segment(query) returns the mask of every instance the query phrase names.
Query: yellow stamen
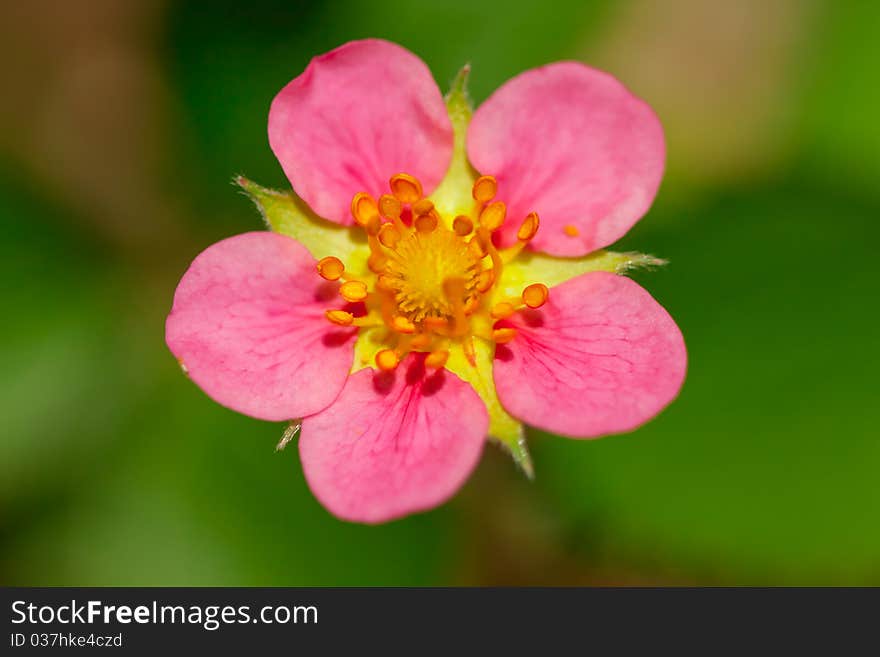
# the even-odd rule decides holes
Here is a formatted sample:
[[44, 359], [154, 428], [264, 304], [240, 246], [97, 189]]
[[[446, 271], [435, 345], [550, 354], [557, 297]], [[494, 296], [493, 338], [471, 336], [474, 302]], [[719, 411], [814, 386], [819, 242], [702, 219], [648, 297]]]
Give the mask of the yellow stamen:
[[446, 350], [438, 350], [430, 353], [425, 359], [425, 366], [429, 368], [436, 369], [444, 367], [449, 357], [449, 352]]
[[489, 204], [485, 207], [480, 215], [480, 225], [490, 232], [497, 230], [504, 222], [506, 215], [506, 206], [504, 202], [498, 201]]
[[548, 299], [549, 291], [546, 285], [540, 283], [536, 283], [528, 286], [523, 290], [522, 297], [524, 303], [531, 308], [538, 308], [544, 305]]
[[367, 298], [368, 294], [366, 285], [361, 281], [353, 280], [343, 283], [340, 287], [340, 294], [346, 301], [353, 302], [357, 302], [362, 301]]
[[572, 237], [577, 237], [580, 233], [579, 229], [575, 225], [570, 224], [563, 226], [563, 231], [567, 236]]
[[492, 176], [480, 176], [475, 182], [472, 189], [473, 198], [481, 203], [487, 203], [493, 199], [497, 191], [497, 180]]
[[402, 203], [412, 204], [418, 201], [422, 196], [422, 187], [420, 182], [416, 178], [405, 173], [400, 173], [393, 176], [390, 180], [390, 185], [393, 195]]
[[350, 326], [354, 319], [353, 314], [340, 310], [327, 310], [325, 313], [326, 318], [333, 323], [340, 326]]
[[493, 330], [492, 337], [493, 341], [497, 344], [505, 344], [511, 341], [516, 337], [517, 333], [516, 329], [507, 327]]
[[375, 361], [378, 368], [383, 371], [388, 372], [392, 371], [399, 365], [399, 357], [392, 349], [384, 349], [377, 352], [375, 356]]
[[344, 272], [344, 265], [339, 258], [332, 256], [328, 256], [321, 259], [317, 264], [317, 270], [320, 276], [326, 280], [335, 281], [339, 279]]
[[532, 212], [527, 216], [518, 230], [517, 235], [518, 240], [525, 242], [530, 241], [536, 233], [539, 227], [539, 218], [536, 212]]

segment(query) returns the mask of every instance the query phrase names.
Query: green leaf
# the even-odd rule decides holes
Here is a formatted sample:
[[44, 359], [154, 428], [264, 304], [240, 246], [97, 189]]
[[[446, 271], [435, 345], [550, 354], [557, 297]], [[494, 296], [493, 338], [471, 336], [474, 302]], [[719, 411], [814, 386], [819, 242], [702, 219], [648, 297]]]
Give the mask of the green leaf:
[[360, 274], [365, 273], [369, 249], [362, 231], [333, 223], [318, 216], [292, 191], [283, 192], [264, 187], [242, 176], [237, 176], [234, 181], [248, 196], [255, 204], [270, 230], [293, 238], [303, 244], [317, 260], [330, 255], [340, 258], [345, 264], [347, 270]]

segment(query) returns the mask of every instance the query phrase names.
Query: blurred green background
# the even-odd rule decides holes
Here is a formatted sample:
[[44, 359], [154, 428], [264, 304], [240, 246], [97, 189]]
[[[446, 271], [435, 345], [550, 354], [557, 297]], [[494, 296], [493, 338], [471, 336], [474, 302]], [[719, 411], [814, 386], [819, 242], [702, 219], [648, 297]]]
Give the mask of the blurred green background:
[[[0, 112], [0, 264], [6, 307], [0, 329], [0, 584], [36, 585], [880, 584], [880, 356], [878, 288], [880, 281], [880, 3], [791, 0], [571, 2], [346, 0], [334, 2], [58, 2], [7, 3], [0, 31], [4, 89]], [[669, 171], [653, 209], [619, 246], [667, 257], [669, 267], [637, 277], [676, 317], [688, 342], [691, 369], [681, 396], [660, 418], [630, 435], [583, 443], [531, 433], [537, 480], [530, 483], [492, 446], [463, 492], [441, 509], [376, 528], [344, 524], [332, 518], [307, 492], [295, 449], [273, 452], [283, 427], [242, 417], [213, 403], [183, 376], [164, 344], [164, 321], [178, 279], [195, 254], [219, 238], [262, 227], [255, 210], [229, 183], [237, 172], [271, 186], [287, 186], [265, 138], [270, 99], [317, 54], [365, 35], [391, 38], [421, 55], [444, 88], [460, 65], [470, 60], [475, 101], [524, 68], [571, 57], [611, 71], [656, 108], [668, 133]]]

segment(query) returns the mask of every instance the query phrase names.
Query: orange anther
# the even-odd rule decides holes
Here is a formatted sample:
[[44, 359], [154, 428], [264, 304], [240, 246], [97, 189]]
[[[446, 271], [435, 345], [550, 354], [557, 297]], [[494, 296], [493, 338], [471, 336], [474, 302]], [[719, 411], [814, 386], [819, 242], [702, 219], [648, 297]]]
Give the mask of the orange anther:
[[468, 217], [464, 215], [458, 215], [453, 222], [453, 230], [458, 236], [463, 237], [469, 234], [473, 231], [473, 221]]
[[480, 225], [490, 232], [497, 230], [504, 222], [506, 215], [506, 206], [502, 201], [497, 201], [489, 204], [484, 208], [480, 216]]
[[516, 311], [513, 305], [507, 302], [498, 302], [490, 311], [491, 316], [495, 319], [504, 319], [512, 315]]
[[567, 236], [572, 237], [577, 237], [580, 233], [579, 229], [574, 225], [568, 224], [563, 227], [563, 231]]
[[332, 256], [328, 256], [321, 259], [317, 264], [317, 270], [320, 276], [326, 280], [333, 281], [338, 280], [344, 272], [344, 265], [339, 258]]
[[408, 318], [401, 316], [395, 316], [392, 321], [392, 327], [395, 331], [406, 334], [411, 334], [415, 332], [416, 328], [414, 324]]
[[414, 349], [424, 349], [430, 345], [432, 341], [432, 336], [426, 333], [422, 333], [412, 338], [410, 342], [410, 346]]
[[382, 245], [390, 249], [394, 249], [401, 238], [399, 231], [391, 224], [384, 224], [381, 228], [378, 234], [378, 239]]
[[368, 268], [374, 273], [378, 274], [383, 272], [387, 260], [381, 253], [375, 252], [370, 254], [367, 261]]
[[449, 352], [446, 350], [438, 350], [430, 353], [425, 359], [425, 366], [429, 368], [438, 369], [444, 367], [449, 357]]
[[391, 278], [385, 274], [381, 274], [377, 277], [376, 286], [379, 288], [386, 291], [394, 291], [396, 288]]
[[493, 341], [499, 344], [504, 344], [510, 342], [516, 337], [517, 333], [516, 329], [507, 327], [493, 330], [492, 337]]
[[481, 259], [486, 256], [487, 252], [484, 245], [478, 236], [474, 236], [468, 243], [468, 249], [477, 259]]
[[378, 205], [380, 214], [388, 219], [399, 218], [402, 210], [401, 203], [397, 198], [389, 194], [383, 194], [379, 199]]
[[367, 234], [371, 236], [377, 236], [383, 224], [382, 223], [381, 219], [378, 214], [368, 219], [364, 226], [364, 229]]
[[494, 197], [497, 191], [497, 180], [492, 176], [480, 176], [475, 182], [472, 189], [473, 198], [482, 203], [487, 203]]
[[362, 226], [367, 226], [374, 218], [378, 220], [379, 216], [378, 207], [375, 200], [368, 194], [364, 192], [358, 192], [353, 198], [351, 204], [351, 213], [357, 223]]
[[466, 315], [469, 315], [473, 313], [479, 308], [481, 299], [478, 295], [471, 295], [467, 300], [464, 305], [463, 310]]
[[447, 319], [442, 317], [429, 316], [424, 319], [423, 323], [425, 327], [430, 330], [434, 330], [447, 328], [449, 323]]
[[524, 303], [531, 308], [538, 308], [542, 306], [546, 303], [549, 293], [547, 286], [541, 283], [536, 283], [528, 286], [523, 290], [522, 297]]
[[481, 272], [477, 278], [476, 285], [476, 289], [481, 293], [485, 293], [491, 288], [495, 281], [494, 271], [490, 269]]
[[393, 350], [387, 349], [383, 349], [376, 353], [375, 358], [375, 363], [379, 369], [386, 372], [392, 371], [399, 365], [399, 357]]
[[364, 282], [353, 280], [355, 281], [347, 281], [340, 286], [340, 294], [346, 301], [353, 302], [363, 301], [368, 296], [367, 288]]
[[518, 230], [517, 235], [518, 240], [526, 242], [532, 239], [538, 230], [539, 226], [539, 218], [536, 212], [532, 212], [526, 217]]
[[424, 214], [416, 217], [413, 224], [416, 230], [421, 233], [428, 233], [434, 231], [438, 224], [437, 218], [432, 214]]
[[333, 323], [340, 326], [350, 326], [354, 319], [353, 314], [340, 310], [327, 310], [325, 313], [326, 318]]
[[393, 195], [402, 203], [414, 203], [422, 197], [422, 188], [421, 184], [416, 178], [405, 173], [400, 173], [393, 176], [390, 180], [390, 185]]
[[434, 205], [432, 201], [428, 199], [424, 198], [419, 200], [412, 205], [412, 213], [416, 216], [424, 214], [428, 214], [434, 209]]

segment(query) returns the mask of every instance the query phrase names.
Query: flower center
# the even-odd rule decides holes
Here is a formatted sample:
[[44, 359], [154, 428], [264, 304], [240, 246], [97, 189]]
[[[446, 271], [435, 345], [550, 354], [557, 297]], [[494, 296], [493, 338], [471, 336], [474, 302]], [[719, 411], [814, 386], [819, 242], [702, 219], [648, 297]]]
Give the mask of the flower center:
[[417, 231], [399, 240], [389, 252], [382, 276], [383, 287], [393, 292], [399, 313], [414, 322], [421, 322], [428, 317], [450, 320], [454, 318], [457, 306], [462, 306], [477, 295], [476, 286], [481, 264], [464, 239], [453, 232], [439, 226], [430, 232]]
[[462, 214], [445, 223], [431, 200], [424, 198], [420, 181], [401, 172], [390, 179], [390, 194], [383, 194], [377, 201], [364, 192], [354, 195], [351, 207], [355, 222], [366, 232], [371, 253], [367, 264], [374, 276], [370, 282], [346, 275], [344, 263], [330, 255], [318, 262], [318, 273], [327, 280], [342, 280], [339, 293], [346, 301], [365, 304], [366, 314], [358, 317], [344, 310], [327, 310], [328, 321], [340, 325], [385, 330], [373, 359], [380, 370], [393, 370], [402, 358], [411, 351], [428, 352], [427, 367], [444, 367], [451, 347], [459, 344], [470, 361], [474, 362], [473, 337], [499, 342], [508, 342], [516, 336], [514, 328], [493, 329], [494, 321], [507, 317], [523, 306], [538, 308], [546, 302], [548, 291], [545, 285], [538, 283], [527, 286], [520, 297], [512, 299], [494, 299], [493, 293], [501, 279], [504, 264], [515, 258], [536, 233], [539, 223], [537, 214], [531, 213], [523, 221], [517, 233], [517, 244], [502, 250], [496, 249], [491, 234], [501, 227], [506, 217], [506, 204], [494, 200], [497, 184], [492, 176], [482, 176], [473, 184], [474, 218]]

